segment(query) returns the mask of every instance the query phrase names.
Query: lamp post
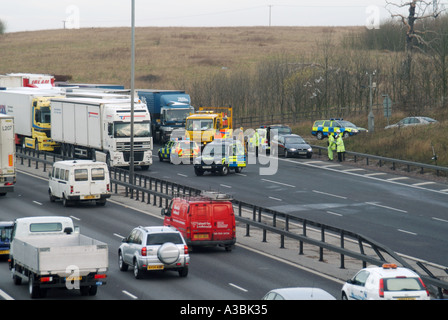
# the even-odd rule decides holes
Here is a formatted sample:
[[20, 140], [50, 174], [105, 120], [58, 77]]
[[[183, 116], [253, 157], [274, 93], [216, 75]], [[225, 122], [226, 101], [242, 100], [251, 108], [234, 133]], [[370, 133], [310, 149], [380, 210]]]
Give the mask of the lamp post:
[[135, 0], [130, 0], [132, 1], [131, 18], [131, 75], [131, 119], [130, 142], [130, 155], [129, 159], [130, 165], [130, 176], [129, 178], [132, 185], [134, 181], [134, 81], [135, 59]]
[[372, 83], [372, 78], [375, 74], [375, 70], [373, 73], [369, 73], [369, 105], [368, 124], [368, 129], [369, 133], [373, 133], [374, 131], [374, 116], [372, 108], [373, 108], [373, 89], [377, 88], [376, 87], [376, 83]]

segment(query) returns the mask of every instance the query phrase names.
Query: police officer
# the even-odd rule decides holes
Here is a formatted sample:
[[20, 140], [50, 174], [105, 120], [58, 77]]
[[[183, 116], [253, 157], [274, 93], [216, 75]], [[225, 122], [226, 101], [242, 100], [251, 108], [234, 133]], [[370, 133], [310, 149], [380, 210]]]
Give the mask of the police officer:
[[254, 141], [255, 153], [257, 158], [258, 156], [258, 150], [260, 141], [258, 140], [260, 140], [260, 136], [259, 135], [258, 130], [255, 130], [255, 132], [253, 136]]
[[334, 133], [329, 133], [328, 138], [328, 155], [329, 161], [333, 161], [334, 150], [335, 152], [336, 150], [336, 145], [334, 135]]
[[345, 148], [341, 133], [338, 133], [336, 137], [336, 148], [338, 156], [338, 161], [341, 162], [345, 159]]

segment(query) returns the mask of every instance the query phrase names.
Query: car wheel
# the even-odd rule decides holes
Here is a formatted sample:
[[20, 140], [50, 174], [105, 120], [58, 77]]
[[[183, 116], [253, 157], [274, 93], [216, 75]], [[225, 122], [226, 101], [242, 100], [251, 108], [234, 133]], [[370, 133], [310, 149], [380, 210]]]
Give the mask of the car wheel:
[[127, 271], [128, 269], [128, 265], [125, 263], [121, 252], [119, 254], [118, 262], [119, 266], [119, 270], [122, 271]]
[[194, 170], [196, 175], [198, 176], [202, 176], [204, 173], [204, 171], [200, 169], [195, 168]]
[[69, 207], [71, 205], [71, 201], [70, 201], [67, 199], [66, 198], [64, 194], [62, 198], [62, 203], [64, 207]]
[[237, 167], [236, 169], [235, 167], [235, 172], [237, 173], [241, 173], [242, 169], [241, 167]]
[[348, 300], [347, 296], [345, 292], [342, 292], [342, 294], [341, 299], [344, 300]]
[[323, 138], [323, 133], [319, 131], [320, 132], [317, 132], [316, 136], [318, 140], [322, 140]]
[[188, 267], [185, 267], [181, 269], [178, 272], [180, 277], [187, 277], [188, 273]]
[[227, 165], [224, 165], [221, 170], [221, 174], [222, 176], [226, 176], [228, 174], [229, 170]]
[[349, 132], [345, 131], [343, 134], [343, 136], [344, 138], [348, 138], [350, 136]]
[[56, 198], [52, 195], [51, 190], [49, 190], [49, 196], [50, 202], [55, 202]]
[[134, 276], [136, 279], [140, 279], [142, 278], [143, 270], [139, 269], [138, 263], [136, 259], [134, 259], [134, 268], [133, 270]]
[[160, 153], [158, 155], [160, 163], [161, 162], [163, 162], [163, 159]]
[[284, 157], [287, 158], [289, 157], [288, 151], [286, 149], [284, 152]]

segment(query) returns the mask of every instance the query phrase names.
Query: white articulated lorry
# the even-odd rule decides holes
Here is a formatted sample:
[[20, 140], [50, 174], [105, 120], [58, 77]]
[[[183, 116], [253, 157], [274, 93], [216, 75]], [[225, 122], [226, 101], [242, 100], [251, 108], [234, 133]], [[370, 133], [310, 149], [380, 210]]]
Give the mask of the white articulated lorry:
[[2, 114], [0, 114], [0, 196], [4, 196], [8, 192], [14, 191], [14, 185], [16, 181], [15, 158], [15, 150], [14, 127], [14, 117]]
[[108, 248], [107, 244], [81, 234], [75, 229], [72, 218], [59, 216], [42, 216], [34, 217], [19, 218], [15, 220], [10, 250], [9, 267], [12, 272], [14, 284], [19, 285], [27, 279], [31, 298], [38, 298], [45, 297], [48, 288], [56, 288], [79, 289], [82, 295], [95, 295], [99, 286], [106, 284], [106, 273], [108, 269]]
[[[126, 167], [130, 165], [131, 138], [131, 99], [119, 99], [71, 98], [51, 99], [51, 125], [52, 129], [51, 136], [53, 140], [60, 143], [62, 154], [73, 157], [86, 158], [105, 162], [111, 167]], [[153, 145], [150, 126], [150, 115], [144, 103], [134, 102], [134, 142], [133, 146], [134, 154], [134, 164], [147, 170], [152, 163], [152, 153]]]
[[65, 94], [63, 90], [59, 88], [46, 89], [26, 88], [15, 88], [13, 89], [0, 90], [0, 113], [8, 114], [15, 117], [15, 134], [16, 144], [21, 145], [24, 147], [44, 151], [54, 151], [58, 146], [50, 137], [51, 128], [50, 125], [50, 98], [62, 98]]

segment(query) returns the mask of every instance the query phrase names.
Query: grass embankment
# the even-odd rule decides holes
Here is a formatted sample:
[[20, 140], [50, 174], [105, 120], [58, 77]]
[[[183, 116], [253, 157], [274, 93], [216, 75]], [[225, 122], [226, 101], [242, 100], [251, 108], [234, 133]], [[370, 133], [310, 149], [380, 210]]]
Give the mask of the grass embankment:
[[[317, 42], [330, 37], [336, 44], [346, 34], [358, 28], [296, 27], [239, 27], [235, 28], [136, 28], [136, 79], [135, 84], [137, 88], [179, 89], [179, 85], [207, 76], [223, 68], [235, 69], [255, 67], [269, 57], [281, 55], [298, 56], [317, 56]], [[0, 36], [0, 74], [19, 72], [43, 73], [72, 76], [72, 82], [103, 83], [120, 84], [130, 87], [130, 28], [108, 28], [104, 29], [56, 30], [30, 32], [8, 33]], [[375, 132], [371, 134], [361, 135], [345, 140], [346, 150], [425, 163], [435, 163], [431, 159], [433, 145], [438, 156], [438, 165], [448, 166], [447, 144], [447, 112], [434, 112], [421, 114], [432, 117], [441, 122], [436, 125], [399, 129], [383, 130], [387, 123], [382, 114], [375, 114]], [[294, 131], [311, 140], [311, 121], [293, 124]], [[367, 127], [367, 114], [363, 116], [349, 117], [345, 118], [362, 127]], [[390, 124], [408, 115], [394, 111]], [[312, 140], [313, 144], [326, 145], [326, 140], [320, 141]]]
[[[445, 112], [439, 112], [432, 114], [424, 114], [438, 120], [439, 123], [431, 125], [414, 126], [398, 128], [384, 129], [387, 124], [387, 120], [380, 114], [375, 114], [375, 129], [373, 133], [361, 134], [343, 140], [347, 151], [351, 151], [416, 162], [430, 164], [436, 164], [442, 166], [448, 166], [448, 145], [447, 141], [448, 125], [447, 116]], [[320, 141], [314, 138], [311, 134], [312, 121], [293, 126], [293, 131], [308, 139], [311, 145], [326, 146], [326, 139]], [[347, 119], [361, 127], [368, 128], [367, 115], [364, 117], [359, 117]], [[388, 123], [393, 124], [397, 122], [408, 115], [400, 112], [396, 112]], [[437, 162], [432, 160], [433, 154], [433, 146], [437, 157]]]

